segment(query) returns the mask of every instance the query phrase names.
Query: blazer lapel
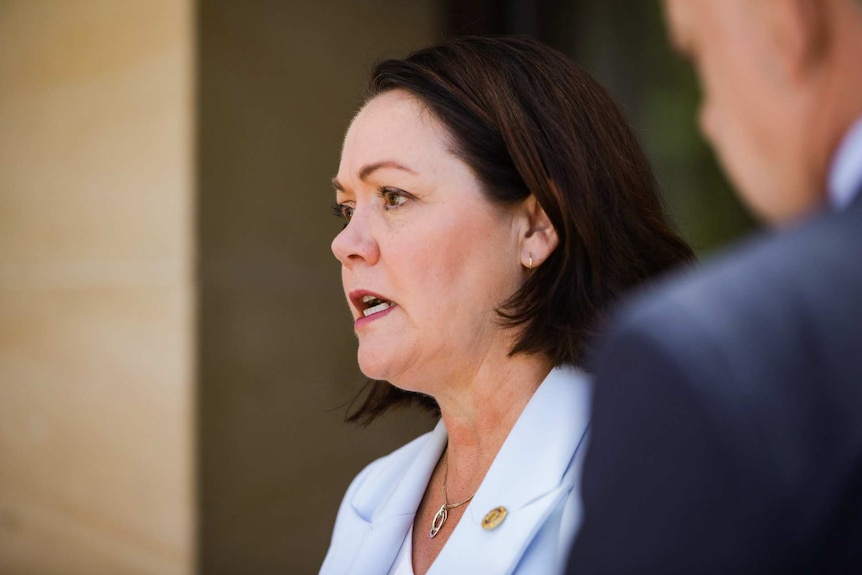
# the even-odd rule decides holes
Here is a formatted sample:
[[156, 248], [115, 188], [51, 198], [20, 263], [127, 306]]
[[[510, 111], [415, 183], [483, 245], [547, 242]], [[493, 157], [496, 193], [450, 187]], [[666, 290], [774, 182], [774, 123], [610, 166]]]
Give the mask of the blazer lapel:
[[[446, 429], [441, 420], [429, 435], [427, 440], [395, 486], [389, 493], [380, 493], [375, 489], [379, 486], [370, 485], [365, 492], [358, 493], [354, 500], [354, 509], [358, 516], [364, 516], [363, 509], [373, 509], [373, 514], [348, 573], [352, 575], [380, 575], [388, 572], [413, 521], [431, 475], [440, 457], [448, 439]], [[377, 505], [366, 500], [378, 500]]]
[[[572, 463], [583, 446], [588, 426], [591, 385], [583, 371], [572, 368], [557, 368], [552, 371], [534, 395], [510, 433], [464, 515], [430, 569], [429, 574], [474, 573], [511, 573], [517, 566], [526, 550], [551, 513], [559, 509], [560, 502], [569, 495], [578, 477], [577, 466]], [[481, 524], [486, 513], [499, 506], [505, 506], [508, 512], [503, 522], [493, 529], [484, 529]]]

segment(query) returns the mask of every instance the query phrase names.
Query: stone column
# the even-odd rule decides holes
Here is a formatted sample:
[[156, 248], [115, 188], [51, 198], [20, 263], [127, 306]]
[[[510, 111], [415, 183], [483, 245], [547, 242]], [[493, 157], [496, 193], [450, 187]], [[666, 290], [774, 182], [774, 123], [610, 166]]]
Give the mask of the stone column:
[[194, 137], [194, 29], [192, 0], [90, 0], [79, 2], [36, 0], [0, 1], [0, 574], [188, 574], [194, 571], [194, 299], [193, 265]]

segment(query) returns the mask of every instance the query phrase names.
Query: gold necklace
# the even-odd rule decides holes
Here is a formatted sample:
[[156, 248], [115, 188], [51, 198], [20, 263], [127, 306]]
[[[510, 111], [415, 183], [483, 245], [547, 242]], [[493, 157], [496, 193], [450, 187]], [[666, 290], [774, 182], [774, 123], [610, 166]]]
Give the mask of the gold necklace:
[[448, 447], [444, 455], [444, 474], [442, 490], [443, 489], [444, 503], [435, 515], [432, 521], [432, 525], [430, 531], [430, 538], [434, 538], [438, 533], [445, 523], [448, 517], [448, 511], [461, 506], [469, 502], [475, 494], [460, 502], [451, 504], [448, 503], [447, 486], [448, 464]]

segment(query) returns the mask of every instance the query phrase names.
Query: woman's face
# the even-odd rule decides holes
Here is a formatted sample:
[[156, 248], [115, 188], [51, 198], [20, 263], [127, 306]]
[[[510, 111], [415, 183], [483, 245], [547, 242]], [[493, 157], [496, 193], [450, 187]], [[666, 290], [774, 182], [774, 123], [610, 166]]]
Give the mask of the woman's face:
[[472, 375], [488, 360], [500, 362], [513, 343], [511, 330], [502, 328], [495, 310], [521, 286], [525, 278], [519, 245], [523, 223], [517, 208], [490, 204], [470, 167], [453, 154], [449, 133], [429, 110], [407, 91], [392, 90], [375, 97], [358, 114], [347, 132], [335, 185], [337, 203], [348, 222], [332, 243], [332, 251], [342, 265], [343, 287], [355, 321], [354, 326], [359, 341], [358, 360], [363, 373], [372, 378], [386, 380], [405, 389], [435, 394], [435, 384]]

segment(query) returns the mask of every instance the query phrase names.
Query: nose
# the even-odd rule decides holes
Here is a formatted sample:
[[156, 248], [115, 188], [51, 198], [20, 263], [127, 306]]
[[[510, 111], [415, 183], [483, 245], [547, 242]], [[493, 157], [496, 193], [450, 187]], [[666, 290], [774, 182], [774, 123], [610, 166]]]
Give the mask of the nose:
[[714, 125], [714, 115], [712, 107], [708, 101], [704, 99], [699, 106], [698, 115], [698, 126], [702, 135], [707, 141], [712, 142], [712, 138]]
[[380, 253], [378, 244], [371, 229], [370, 222], [357, 210], [346, 226], [333, 240], [331, 244], [331, 249], [334, 255], [344, 267], [351, 268], [359, 262], [363, 262], [369, 265], [373, 265], [378, 261]]

